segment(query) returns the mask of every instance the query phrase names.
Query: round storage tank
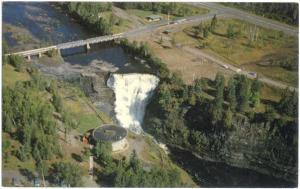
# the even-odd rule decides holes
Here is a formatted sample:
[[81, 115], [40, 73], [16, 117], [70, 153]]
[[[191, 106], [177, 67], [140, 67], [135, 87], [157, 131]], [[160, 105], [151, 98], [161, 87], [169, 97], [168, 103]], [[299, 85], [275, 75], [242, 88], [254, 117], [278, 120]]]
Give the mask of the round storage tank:
[[99, 127], [95, 128], [92, 135], [94, 140], [97, 142], [98, 141], [102, 141], [111, 142], [112, 144], [112, 150], [113, 152], [120, 151], [124, 150], [127, 146], [128, 144], [126, 138], [127, 134], [127, 130], [125, 128], [118, 126], [110, 124], [106, 124]]

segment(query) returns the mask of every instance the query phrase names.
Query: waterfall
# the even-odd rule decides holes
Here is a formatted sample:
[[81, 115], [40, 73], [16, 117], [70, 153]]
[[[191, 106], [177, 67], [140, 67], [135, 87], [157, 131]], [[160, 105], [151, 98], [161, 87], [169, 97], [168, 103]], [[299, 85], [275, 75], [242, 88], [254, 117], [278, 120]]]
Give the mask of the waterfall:
[[114, 91], [115, 95], [115, 106], [114, 110], [116, 115], [116, 118], [120, 126], [128, 129], [136, 133], [140, 134], [142, 131], [141, 125], [143, 121], [146, 106], [153, 93], [154, 90], [158, 84], [159, 80], [156, 76], [148, 74], [142, 74], [133, 73], [129, 74], [111, 74], [107, 82], [108, 87], [110, 87]]

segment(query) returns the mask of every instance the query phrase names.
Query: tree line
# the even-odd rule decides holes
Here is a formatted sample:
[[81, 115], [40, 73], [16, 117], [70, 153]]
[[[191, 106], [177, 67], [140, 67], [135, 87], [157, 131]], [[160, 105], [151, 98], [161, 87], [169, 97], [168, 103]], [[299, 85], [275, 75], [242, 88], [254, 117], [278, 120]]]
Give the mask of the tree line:
[[174, 169], [162, 168], [157, 165], [153, 165], [149, 170], [145, 170], [144, 167], [138, 158], [136, 151], [132, 152], [128, 161], [125, 157], [119, 160], [112, 158], [111, 153], [111, 143], [107, 142], [103, 142], [99, 141], [92, 152], [96, 160], [96, 162], [105, 167], [103, 171], [96, 171], [96, 175], [98, 179], [104, 182], [110, 186], [117, 187], [178, 187], [183, 186], [178, 170]]
[[170, 14], [170, 15], [182, 17], [192, 15], [194, 14], [194, 10], [193, 10], [184, 4], [183, 3], [167, 2], [151, 2], [153, 3], [147, 2], [115, 2], [114, 5], [120, 8], [125, 9], [136, 9], [150, 11], [157, 13]]
[[[256, 112], [255, 109], [261, 104], [261, 84], [257, 79], [251, 80], [242, 75], [235, 75], [229, 79], [227, 85], [225, 85], [225, 77], [218, 73], [214, 81], [203, 79], [198, 79], [194, 81], [193, 85], [185, 85], [178, 74], [168, 73], [166, 77], [161, 79], [155, 95], [149, 105], [148, 105], [143, 126], [145, 130], [166, 144], [183, 147], [199, 154], [204, 157], [217, 159], [224, 159], [229, 151], [239, 149], [241, 145], [237, 142], [233, 146], [229, 141], [233, 140], [238, 137], [242, 137], [247, 141], [252, 153], [259, 153], [260, 147], [265, 146], [264, 155], [258, 157], [267, 159], [266, 163], [271, 165], [274, 162], [293, 167], [297, 161], [297, 129], [298, 103], [297, 92], [288, 90], [284, 92], [280, 101], [276, 103], [267, 104], [264, 112]], [[247, 138], [246, 133], [253, 135], [257, 133], [262, 133], [257, 138], [261, 143], [253, 143], [252, 138]]]
[[298, 8], [298, 3], [256, 3], [250, 2], [252, 3], [222, 3], [226, 5], [234, 7], [254, 13], [260, 15], [273, 19], [297, 26], [298, 24], [299, 15]]
[[77, 20], [86, 27], [97, 34], [102, 35], [107, 35], [112, 34], [112, 26], [117, 25], [121, 24], [121, 19], [117, 17], [112, 13], [109, 18], [104, 18], [101, 14], [106, 11], [111, 11], [112, 9], [112, 3], [96, 2], [67, 2], [63, 3], [58, 3], [63, 9], [65, 11], [75, 19]]
[[[53, 112], [57, 112], [62, 116], [60, 117], [66, 136], [66, 132], [73, 128], [76, 128], [77, 124], [75, 120], [67, 110], [63, 106], [62, 100], [57, 89], [57, 84], [55, 80], [50, 80], [41, 75], [36, 69], [28, 67], [18, 71], [28, 72], [32, 78], [28, 81], [18, 82], [13, 86], [7, 86], [3, 88], [3, 110], [2, 131], [8, 134], [14, 140], [19, 141], [20, 146], [17, 150], [12, 150], [10, 154], [5, 153], [6, 159], [10, 155], [15, 156], [21, 161], [25, 162], [33, 160], [35, 163], [36, 170], [40, 177], [44, 180], [47, 178], [56, 184], [62, 184], [59, 182], [64, 182], [72, 186], [77, 186], [81, 181], [81, 168], [71, 163], [60, 162], [52, 164], [48, 162], [56, 158], [60, 159], [64, 157], [62, 150], [59, 144], [59, 139], [58, 132], [61, 128], [58, 127], [56, 118], [53, 116]], [[24, 58], [17, 56], [7, 56], [7, 61], [17, 69], [20, 66], [24, 67]], [[50, 94], [50, 100], [41, 95], [40, 94], [43, 93]], [[11, 142], [7, 142], [6, 145], [6, 151], [10, 148]], [[72, 175], [78, 175], [74, 180]], [[61, 173], [62, 170], [66, 172]]]
[[[145, 130], [166, 144], [178, 146], [191, 150], [199, 154], [209, 158], [221, 159], [225, 158], [225, 154], [235, 150], [241, 148], [240, 142], [234, 142], [237, 147], [233, 148], [231, 141], [239, 137], [243, 137], [248, 143], [252, 155], [259, 152], [259, 150], [262, 146], [266, 146], [264, 154], [256, 157], [258, 158], [267, 159], [266, 163], [271, 165], [274, 162], [293, 167], [297, 160], [297, 122], [298, 104], [297, 91], [285, 90], [279, 102], [266, 102], [261, 97], [261, 83], [256, 79], [252, 80], [243, 75], [235, 75], [226, 82], [223, 74], [217, 74], [215, 80], [201, 79], [196, 79], [192, 85], [186, 85], [178, 74], [170, 72], [168, 68], [159, 59], [154, 56], [148, 48], [146, 43], [129, 42], [128, 40], [123, 40], [120, 44], [126, 52], [144, 59], [154, 71], [153, 73], [161, 78], [155, 94], [147, 109], [143, 126]], [[251, 138], [244, 136], [249, 134], [255, 136], [260, 143], [253, 143]], [[260, 106], [266, 107], [264, 111], [256, 111]], [[260, 101], [264, 101], [262, 105]]]
[[[36, 166], [36, 171], [43, 180], [47, 180], [52, 184], [67, 187], [77, 187], [83, 185], [82, 175], [84, 170], [77, 164], [67, 161], [63, 161], [64, 154], [59, 144], [60, 137], [58, 135], [58, 130], [64, 129], [65, 137], [68, 131], [75, 128], [78, 124], [75, 120], [63, 105], [63, 100], [58, 92], [58, 83], [43, 76], [35, 69], [27, 67], [21, 71], [26, 71], [31, 75], [31, 80], [23, 82], [19, 82], [13, 87], [5, 87], [3, 91], [3, 132], [7, 133], [14, 139], [20, 142], [20, 148], [10, 154], [25, 162], [33, 159]], [[94, 156], [96, 162], [101, 165], [104, 169], [100, 170], [96, 170], [95, 174], [101, 182], [106, 182], [109, 186], [122, 187], [178, 187], [183, 186], [178, 170], [160, 167], [156, 165], [146, 170], [138, 158], [137, 154], [133, 152], [129, 160], [123, 159], [119, 160], [113, 158], [111, 154], [112, 148], [111, 143], [105, 142], [97, 142], [95, 146], [92, 150], [87, 150], [82, 152], [82, 157]], [[18, 64], [24, 62], [23, 58], [17, 56], [13, 58]], [[5, 153], [10, 148], [11, 143], [7, 141], [4, 145]], [[147, 50], [147, 45], [141, 48], [144, 56], [148, 57]], [[61, 127], [57, 125], [57, 118], [63, 123]], [[60, 160], [53, 163], [49, 163], [56, 158]], [[45, 93], [49, 95], [41, 96], [40, 93]], [[43, 97], [50, 95], [48, 100]], [[5, 157], [9, 158], [9, 154], [6, 153]], [[141, 50], [135, 50], [136, 53]]]

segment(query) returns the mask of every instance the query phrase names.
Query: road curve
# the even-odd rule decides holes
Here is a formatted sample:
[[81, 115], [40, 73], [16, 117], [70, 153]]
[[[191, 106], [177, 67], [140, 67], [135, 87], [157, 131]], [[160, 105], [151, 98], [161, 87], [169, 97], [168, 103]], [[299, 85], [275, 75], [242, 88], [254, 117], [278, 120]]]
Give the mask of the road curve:
[[283, 32], [286, 34], [293, 36], [298, 37], [298, 28], [282, 23], [266, 18], [249, 13], [233, 8], [221, 5], [216, 3], [210, 2], [197, 2], [193, 3], [190, 3], [197, 6], [206, 7], [212, 10], [214, 10], [218, 12], [216, 13], [221, 13], [231, 15], [241, 20], [244, 20], [251, 23], [265, 28], [278, 30]]
[[[242, 74], [250, 78], [254, 79], [255, 77], [248, 73], [250, 72], [246, 70], [241, 70], [240, 68], [236, 67], [231, 64], [228, 64], [219, 59], [204, 52], [195, 48], [190, 47], [186, 46], [182, 46], [181, 49], [200, 58], [204, 58], [224, 68], [226, 68], [237, 74]], [[296, 88], [281, 82], [268, 78], [264, 76], [259, 75], [258, 78], [258, 80], [269, 85], [274, 86], [279, 88], [284, 89], [288, 88], [293, 91], [294, 90], [298, 92], [298, 89]]]
[[[210, 8], [210, 12], [206, 14], [193, 16], [184, 18], [185, 20], [175, 25], [177, 26], [189, 23], [195, 23], [213, 18], [214, 15], [217, 15], [219, 17], [235, 17], [260, 26], [266, 28], [278, 30], [290, 35], [298, 37], [298, 28], [297, 28], [265, 18], [251, 14], [232, 8], [224, 6], [211, 2], [207, 3], [201, 2], [193, 2], [192, 4], [198, 6]], [[143, 34], [151, 32], [160, 27], [168, 25], [168, 21], [163, 20], [157, 23], [151, 24], [144, 26], [122, 33], [122, 37], [134, 37], [140, 34]], [[199, 56], [209, 59], [223, 67], [225, 65], [231, 70], [235, 72], [238, 68], [234, 66], [229, 64], [225, 64], [225, 63], [209, 55], [203, 53], [199, 54], [201, 52], [196, 49], [185, 49], [184, 50]], [[274, 86], [281, 88], [289, 88], [292, 90], [299, 90], [296, 88], [288, 85], [271, 79], [260, 75], [259, 79], [260, 81], [268, 84]], [[239, 73], [248, 76], [246, 77], [254, 78], [246, 71], [240, 71]]]

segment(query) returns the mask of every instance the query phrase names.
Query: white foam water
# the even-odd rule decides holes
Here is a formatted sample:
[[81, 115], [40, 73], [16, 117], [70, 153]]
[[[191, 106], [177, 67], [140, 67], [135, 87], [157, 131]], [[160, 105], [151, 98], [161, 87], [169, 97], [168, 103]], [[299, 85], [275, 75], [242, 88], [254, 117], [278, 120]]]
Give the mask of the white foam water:
[[142, 127], [141, 127], [143, 120], [146, 106], [153, 93], [159, 82], [159, 78], [153, 75], [149, 74], [142, 74], [133, 73], [129, 74], [111, 74], [107, 82], [108, 87], [109, 87], [114, 91], [116, 100], [115, 101], [115, 106], [114, 110], [116, 115], [116, 118], [120, 126], [128, 129], [138, 134], [142, 133]]

